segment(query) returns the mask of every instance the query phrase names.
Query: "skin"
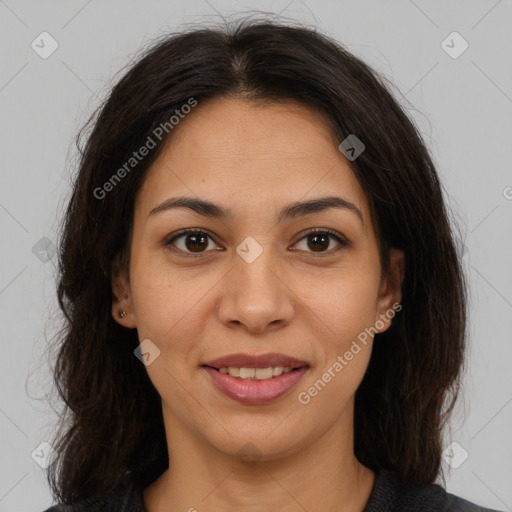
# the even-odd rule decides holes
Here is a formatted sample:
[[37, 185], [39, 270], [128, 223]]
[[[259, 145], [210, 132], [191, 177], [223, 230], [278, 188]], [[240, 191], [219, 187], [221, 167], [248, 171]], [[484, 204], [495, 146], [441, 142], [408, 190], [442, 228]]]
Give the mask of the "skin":
[[[216, 98], [201, 103], [176, 126], [138, 193], [135, 205], [129, 276], [122, 272], [113, 274], [113, 318], [126, 328], [137, 328], [140, 341], [150, 339], [161, 352], [146, 369], [161, 398], [171, 467], [143, 491], [147, 511], [214, 511], [295, 512], [329, 510], [361, 511], [369, 500], [376, 474], [358, 462], [353, 453], [353, 414], [355, 393], [364, 375], [371, 354], [372, 340], [305, 406], [298, 401], [298, 393], [309, 389], [346, 352], [360, 333], [372, 326], [400, 300], [404, 268], [404, 253], [391, 249], [391, 274], [382, 276], [378, 248], [367, 199], [322, 114], [294, 102], [271, 103], [251, 102], [242, 99]], [[200, 365], [215, 358], [238, 352], [257, 354], [279, 352], [308, 362], [310, 368], [297, 387], [276, 402], [264, 405], [242, 405], [217, 391]], [[358, 206], [364, 223], [350, 209], [330, 209], [277, 223], [274, 217], [279, 210], [292, 202], [337, 195]], [[233, 210], [233, 219], [212, 219], [186, 209], [176, 209], [148, 215], [153, 208], [169, 198], [178, 196], [206, 199]], [[212, 236], [203, 243], [201, 257], [193, 258], [194, 246], [185, 236], [166, 246], [171, 234], [185, 228], [203, 229]], [[306, 235], [311, 228], [330, 228], [349, 240], [350, 247], [342, 247], [334, 238], [317, 250]], [[264, 250], [256, 260], [248, 264], [235, 250], [247, 236], [254, 238]], [[251, 447], [257, 460], [251, 464], [238, 453]], [[390, 321], [384, 319], [378, 332], [389, 329]], [[126, 312], [124, 319], [117, 316], [120, 308]]]

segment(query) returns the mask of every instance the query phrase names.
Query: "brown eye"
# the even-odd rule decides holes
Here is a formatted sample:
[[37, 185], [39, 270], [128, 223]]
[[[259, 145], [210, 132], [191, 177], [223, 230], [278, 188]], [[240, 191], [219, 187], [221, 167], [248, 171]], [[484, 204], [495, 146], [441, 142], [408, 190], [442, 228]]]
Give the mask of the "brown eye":
[[208, 234], [202, 231], [197, 231], [189, 230], [180, 233], [174, 236], [168, 241], [167, 240], [166, 245], [175, 245], [180, 250], [186, 253], [197, 253], [199, 254], [204, 252], [208, 249], [211, 238]]
[[321, 251], [327, 249], [329, 245], [330, 241], [330, 236], [325, 234], [314, 234], [307, 237], [309, 241], [308, 246], [310, 248], [314, 251], [320, 250]]
[[[349, 247], [350, 243], [339, 234], [333, 231], [324, 229], [317, 229], [305, 234], [299, 241], [298, 244], [305, 243], [306, 247], [300, 248], [300, 250], [320, 255], [333, 252], [344, 247]], [[184, 253], [184, 256], [194, 256], [199, 257], [213, 249], [209, 245], [210, 239], [213, 243], [213, 238], [205, 231], [189, 229], [180, 232], [172, 236], [165, 244], [175, 246], [178, 251]], [[331, 243], [333, 240], [338, 243], [338, 247], [332, 248]]]
[[298, 243], [305, 241], [306, 248], [298, 248], [301, 250], [305, 250], [306, 252], [321, 253], [330, 252], [331, 241], [334, 240], [338, 243], [338, 249], [344, 247], [348, 247], [349, 243], [336, 233], [329, 230], [315, 230], [306, 234]]
[[187, 249], [193, 252], [200, 252], [208, 247], [208, 236], [203, 234], [190, 234], [185, 236], [185, 245]]

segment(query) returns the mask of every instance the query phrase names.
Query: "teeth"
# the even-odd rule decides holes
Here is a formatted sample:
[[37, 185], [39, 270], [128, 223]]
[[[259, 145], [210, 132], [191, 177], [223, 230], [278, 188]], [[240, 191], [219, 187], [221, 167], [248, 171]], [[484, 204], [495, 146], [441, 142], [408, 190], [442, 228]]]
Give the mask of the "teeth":
[[240, 370], [239, 368], [235, 368], [229, 367], [228, 369], [227, 367], [228, 373], [228, 374], [234, 377], [240, 377]]
[[281, 374], [290, 372], [294, 368], [288, 367], [274, 366], [276, 367], [258, 368], [221, 367], [219, 371], [224, 374], [228, 374], [233, 377], [239, 378], [243, 380], [250, 380], [254, 379], [259, 380], [264, 380], [281, 375]]
[[284, 369], [283, 367], [279, 367], [277, 366], [272, 368], [272, 375], [274, 376], [278, 376], [282, 374]]

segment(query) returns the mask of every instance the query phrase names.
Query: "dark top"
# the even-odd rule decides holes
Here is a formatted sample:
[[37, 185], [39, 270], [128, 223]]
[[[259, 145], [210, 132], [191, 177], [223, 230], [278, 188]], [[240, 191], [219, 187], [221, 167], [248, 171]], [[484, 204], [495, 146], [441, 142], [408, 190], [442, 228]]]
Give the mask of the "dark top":
[[[368, 502], [363, 512], [499, 512], [494, 510], [485, 508], [448, 493], [439, 484], [416, 484], [402, 481], [396, 473], [384, 470], [377, 473], [374, 486]], [[142, 489], [134, 485], [133, 486], [120, 488], [110, 493], [100, 500], [88, 500], [71, 505], [56, 505], [43, 512], [148, 512], [143, 501]]]

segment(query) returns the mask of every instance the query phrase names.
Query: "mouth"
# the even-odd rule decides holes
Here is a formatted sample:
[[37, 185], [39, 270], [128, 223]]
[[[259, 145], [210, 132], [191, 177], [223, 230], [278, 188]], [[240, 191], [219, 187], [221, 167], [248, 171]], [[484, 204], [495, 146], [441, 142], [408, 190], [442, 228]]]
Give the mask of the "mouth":
[[307, 362], [284, 354], [276, 353], [257, 354], [237, 353], [223, 356], [213, 360], [205, 361], [200, 367], [209, 377], [209, 383], [213, 383], [216, 389], [229, 398], [243, 404], [250, 405], [261, 405], [276, 401], [290, 392], [309, 370], [310, 366]]
[[272, 403], [285, 396], [295, 387], [308, 371], [310, 367], [306, 364], [298, 367], [271, 367], [259, 368], [237, 367], [222, 367], [218, 368], [207, 365], [201, 365], [202, 370], [209, 376], [209, 383], [213, 384], [215, 389], [230, 399], [245, 405], [263, 405]]

